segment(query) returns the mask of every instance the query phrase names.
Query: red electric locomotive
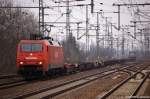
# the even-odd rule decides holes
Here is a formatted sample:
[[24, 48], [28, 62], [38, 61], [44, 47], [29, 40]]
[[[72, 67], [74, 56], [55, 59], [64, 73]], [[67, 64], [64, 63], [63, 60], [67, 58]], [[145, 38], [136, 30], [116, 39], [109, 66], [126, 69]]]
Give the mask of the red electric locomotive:
[[41, 74], [52, 73], [53, 71], [64, 70], [64, 62], [63, 49], [61, 45], [59, 43], [52, 40], [21, 40], [19, 44], [18, 43], [17, 56], [17, 60], [16, 62], [19, 73], [24, 74]]

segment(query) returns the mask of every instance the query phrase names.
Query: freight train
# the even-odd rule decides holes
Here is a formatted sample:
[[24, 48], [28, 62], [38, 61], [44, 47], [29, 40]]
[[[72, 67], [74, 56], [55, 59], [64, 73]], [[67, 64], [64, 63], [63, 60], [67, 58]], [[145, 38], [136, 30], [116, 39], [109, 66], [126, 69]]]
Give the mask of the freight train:
[[[99, 61], [91, 62], [81, 62], [77, 64], [65, 63], [64, 58], [63, 47], [57, 42], [52, 39], [53, 38], [46, 38], [38, 40], [21, 40], [19, 44], [18, 43], [17, 51], [17, 55], [16, 64], [18, 71], [19, 74], [26, 75], [34, 75], [32, 74], [41, 75], [50, 75], [56, 73], [71, 73], [77, 70], [84, 70], [93, 68], [97, 68], [102, 66], [102, 63], [97, 62]], [[107, 65], [118, 62], [118, 63], [123, 61], [125, 60], [110, 60], [112, 61], [103, 62], [103, 65]]]
[[132, 60], [136, 60], [136, 52], [134, 51], [130, 51], [129, 53], [129, 57], [128, 58]]

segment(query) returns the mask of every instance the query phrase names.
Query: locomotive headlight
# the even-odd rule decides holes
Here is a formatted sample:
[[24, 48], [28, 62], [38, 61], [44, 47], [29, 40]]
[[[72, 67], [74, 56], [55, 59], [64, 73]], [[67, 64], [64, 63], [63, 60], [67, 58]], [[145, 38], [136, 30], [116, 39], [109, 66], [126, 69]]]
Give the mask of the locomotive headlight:
[[23, 63], [24, 62], [20, 62], [21, 66]]
[[31, 56], [34, 54], [30, 53]]
[[43, 62], [39, 62], [40, 65], [44, 63]]

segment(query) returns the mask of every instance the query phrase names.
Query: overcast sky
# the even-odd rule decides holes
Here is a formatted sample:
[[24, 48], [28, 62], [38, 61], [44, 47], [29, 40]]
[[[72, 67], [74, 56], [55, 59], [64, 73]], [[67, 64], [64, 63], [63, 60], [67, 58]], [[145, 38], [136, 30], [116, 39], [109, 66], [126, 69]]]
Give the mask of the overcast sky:
[[[95, 12], [99, 11], [101, 9], [105, 12], [104, 15], [106, 17], [112, 17], [108, 19], [108, 20], [115, 24], [117, 27], [118, 18], [117, 13], [113, 13], [111, 12], [116, 12], [118, 11], [117, 7], [111, 5], [114, 3], [145, 3], [149, 1], [150, 0], [94, 0], [94, 5], [95, 3], [94, 10]], [[150, 7], [148, 6], [141, 7], [135, 7], [128, 6], [124, 7], [121, 7], [121, 26], [124, 25], [134, 25], [129, 21], [138, 19], [140, 18], [134, 15], [136, 14], [134, 14], [137, 10], [137, 8], [139, 8], [141, 10], [146, 10]], [[45, 16], [45, 21], [48, 22], [64, 22], [66, 21], [66, 17], [65, 12], [66, 14], [66, 8], [62, 7], [55, 7], [55, 8], [47, 10], [45, 10], [45, 14], [50, 14], [47, 16]], [[71, 12], [70, 19], [71, 22], [76, 22], [83, 21], [84, 23], [79, 26], [86, 28], [85, 27], [86, 11], [85, 7], [70, 7]], [[38, 6], [38, 0], [13, 0], [17, 5], [30, 6]], [[64, 27], [54, 28], [52, 28], [51, 35], [56, 37], [56, 35], [57, 35], [57, 39], [59, 37], [58, 35], [63, 35], [65, 34], [65, 25], [58, 24], [58, 25], [55, 26], [64, 26]], [[64, 0], [43, 0], [45, 6], [62, 6], [66, 5], [64, 2], [55, 4], [54, 1], [66, 1]], [[96, 14], [91, 14], [91, 8], [89, 5], [89, 23], [91, 24], [95, 24], [96, 22]], [[86, 1], [74, 2], [70, 2], [70, 5], [83, 4], [89, 4], [91, 0], [84, 0]], [[119, 35], [119, 38], [122, 33], [121, 30], [119, 33], [117, 30], [113, 29], [114, 36], [115, 35]], [[38, 9], [32, 9], [31, 12], [35, 13], [36, 18], [38, 19]], [[100, 25], [101, 30], [101, 34], [105, 34], [105, 27], [101, 26]], [[100, 18], [100, 24], [105, 24], [105, 23], [104, 19]], [[76, 23], [75, 25], [71, 25], [71, 29], [75, 29], [76, 27]], [[90, 42], [95, 42], [95, 39], [91, 37]], [[94, 31], [89, 31], [90, 34], [97, 33]], [[84, 37], [80, 40], [84, 42], [85, 41], [85, 37]], [[132, 33], [133, 32], [133, 28], [132, 27], [129, 31]], [[81, 35], [86, 31], [80, 31], [81, 34], [79, 35]], [[76, 31], [73, 31], [73, 34], [76, 35]], [[140, 19], [145, 20], [141, 16]], [[64, 34], [60, 34], [63, 32], [64, 32]], [[103, 3], [103, 5], [99, 4], [102, 3]], [[75, 0], [70, 0], [73, 1]]]

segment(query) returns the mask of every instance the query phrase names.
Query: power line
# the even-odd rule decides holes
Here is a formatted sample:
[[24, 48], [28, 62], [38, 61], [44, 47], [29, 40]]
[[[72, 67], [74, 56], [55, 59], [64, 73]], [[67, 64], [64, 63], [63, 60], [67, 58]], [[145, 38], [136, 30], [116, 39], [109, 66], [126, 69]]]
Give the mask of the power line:
[[133, 4], [127, 3], [129, 4], [125, 3], [127, 4], [117, 4], [113, 3], [113, 6], [145, 6], [150, 5], [150, 3], [139, 3]]

